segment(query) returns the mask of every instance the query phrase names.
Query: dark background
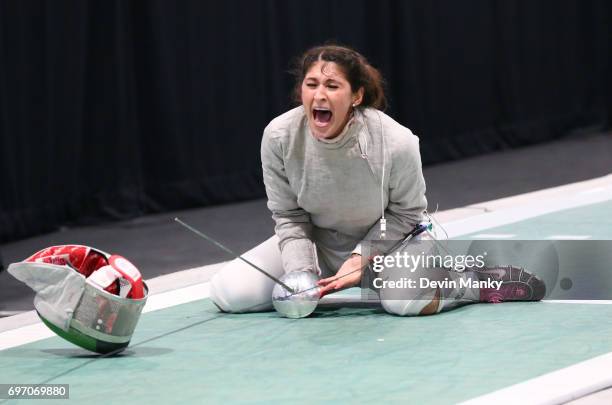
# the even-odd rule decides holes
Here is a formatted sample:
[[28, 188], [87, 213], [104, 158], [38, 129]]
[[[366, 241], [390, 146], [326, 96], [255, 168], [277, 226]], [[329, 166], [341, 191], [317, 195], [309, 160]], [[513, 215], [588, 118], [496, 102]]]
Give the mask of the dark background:
[[131, 1], [0, 1], [0, 243], [63, 227], [130, 218], [146, 214], [264, 197], [259, 158], [261, 132], [269, 120], [291, 107], [289, 96], [292, 80], [288, 72], [290, 60], [311, 46], [332, 40], [357, 48], [381, 71], [388, 82], [389, 114], [419, 135], [425, 165], [571, 136], [580, 137], [609, 128], [612, 109], [612, 1], [522, 1], [502, 0], [456, 1]]

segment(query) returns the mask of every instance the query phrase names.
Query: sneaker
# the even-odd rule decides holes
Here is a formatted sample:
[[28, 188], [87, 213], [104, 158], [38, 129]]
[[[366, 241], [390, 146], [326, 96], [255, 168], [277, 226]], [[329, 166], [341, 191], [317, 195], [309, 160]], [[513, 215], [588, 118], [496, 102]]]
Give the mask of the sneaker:
[[481, 281], [490, 279], [496, 281], [503, 281], [499, 289], [491, 288], [480, 288], [480, 302], [500, 303], [506, 301], [537, 301], [542, 300], [546, 292], [546, 287], [544, 282], [537, 276], [521, 268], [508, 265], [510, 266], [499, 266], [488, 268], [474, 270]]

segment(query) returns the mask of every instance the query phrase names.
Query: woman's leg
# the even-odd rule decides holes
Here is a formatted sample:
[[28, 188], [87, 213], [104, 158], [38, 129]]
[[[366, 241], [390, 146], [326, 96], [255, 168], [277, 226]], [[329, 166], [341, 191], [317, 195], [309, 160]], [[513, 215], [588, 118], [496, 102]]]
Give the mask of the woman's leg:
[[439, 253], [431, 241], [423, 239], [410, 242], [396, 252], [392, 252], [389, 256], [396, 257], [397, 253], [402, 259], [394, 261], [395, 265], [385, 267], [382, 272], [373, 277], [380, 277], [379, 286], [385, 282], [378, 290], [382, 307], [389, 313], [402, 316], [429, 315], [448, 309], [474, 302], [478, 302], [478, 290], [468, 287], [472, 281], [477, 279], [473, 272], [466, 272], [462, 273], [446, 269], [421, 265], [414, 266], [411, 259]]
[[[440, 269], [422, 269], [414, 272], [392, 271], [384, 272], [386, 281], [400, 282], [406, 279], [405, 283], [413, 282], [411, 287], [383, 287], [379, 291], [382, 307], [389, 313], [402, 316], [429, 315], [470, 303], [478, 302], [478, 290], [467, 287], [458, 287], [462, 279], [469, 282], [468, 274], [461, 273]], [[437, 282], [441, 282], [442, 286], [432, 284]]]
[[[272, 292], [275, 282], [246, 263], [239, 259], [234, 259], [213, 276], [210, 283], [210, 295], [212, 300], [222, 311], [235, 313], [272, 310]], [[261, 268], [275, 277], [280, 278], [284, 274], [277, 236], [274, 236], [242, 255], [247, 260]]]
[[[430, 267], [422, 265], [407, 267], [405, 263], [414, 263], [409, 260], [400, 260], [400, 265], [386, 267], [378, 277], [387, 282], [379, 291], [382, 306], [387, 312], [398, 315], [428, 315], [470, 303], [481, 302], [528, 301], [539, 301], [545, 296], [546, 286], [540, 278], [525, 269], [509, 265], [499, 266], [493, 265], [468, 268], [461, 272], [438, 267]], [[440, 252], [430, 245], [422, 242], [410, 244], [400, 250], [400, 255], [410, 258], [424, 257], [428, 255], [439, 256]]]

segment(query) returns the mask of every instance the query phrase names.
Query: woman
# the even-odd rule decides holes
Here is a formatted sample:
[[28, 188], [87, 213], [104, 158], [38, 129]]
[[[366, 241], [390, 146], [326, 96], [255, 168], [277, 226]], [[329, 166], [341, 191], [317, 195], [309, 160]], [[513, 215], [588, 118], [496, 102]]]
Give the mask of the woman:
[[[394, 242], [405, 238], [422, 219], [426, 207], [425, 184], [422, 172], [418, 138], [380, 110], [386, 107], [381, 75], [362, 55], [346, 47], [327, 45], [310, 49], [302, 57], [296, 71], [295, 98], [301, 105], [272, 120], [265, 129], [261, 149], [261, 158], [269, 208], [276, 223], [275, 236], [245, 254], [247, 258], [277, 277], [292, 271], [311, 271], [320, 276], [321, 295], [360, 284], [368, 260], [361, 255], [367, 250], [367, 255], [388, 253]], [[211, 279], [211, 298], [222, 311], [243, 312], [270, 309], [273, 281], [239, 261], [233, 261]], [[432, 314], [447, 306], [444, 300], [461, 297], [461, 301], [480, 301], [479, 291], [433, 288], [405, 290], [399, 298], [396, 291], [380, 291], [382, 305], [388, 312], [401, 315]], [[435, 279], [483, 278], [472, 272], [459, 273], [440, 270], [426, 273]], [[420, 272], [412, 272], [411, 277], [423, 276]]]

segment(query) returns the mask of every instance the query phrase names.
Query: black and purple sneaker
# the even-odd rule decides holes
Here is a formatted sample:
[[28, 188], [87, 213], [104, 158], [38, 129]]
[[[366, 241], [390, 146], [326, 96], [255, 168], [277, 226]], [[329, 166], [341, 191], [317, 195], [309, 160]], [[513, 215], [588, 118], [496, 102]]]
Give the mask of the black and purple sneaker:
[[502, 281], [498, 288], [480, 288], [480, 302], [499, 303], [507, 301], [538, 301], [543, 299], [546, 293], [546, 287], [544, 282], [537, 276], [521, 268], [508, 265], [510, 266], [503, 266], [489, 267], [481, 269], [473, 269], [481, 282], [489, 280], [496, 281]]

